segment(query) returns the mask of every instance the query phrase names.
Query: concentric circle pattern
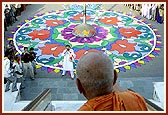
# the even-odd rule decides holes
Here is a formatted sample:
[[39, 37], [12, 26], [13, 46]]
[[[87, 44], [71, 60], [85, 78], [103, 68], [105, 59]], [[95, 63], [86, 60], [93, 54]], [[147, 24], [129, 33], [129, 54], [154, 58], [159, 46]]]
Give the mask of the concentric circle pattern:
[[[108, 55], [114, 63], [115, 68], [118, 72], [128, 70], [144, 64], [156, 56], [157, 56], [160, 49], [162, 45], [161, 42], [161, 37], [158, 33], [158, 30], [151, 25], [137, 17], [125, 13], [114, 11], [98, 10], [94, 10], [88, 9], [86, 13], [86, 22], [96, 28], [96, 35], [89, 37], [78, 37], [71, 33], [75, 27], [83, 22], [82, 20], [83, 14], [82, 10], [58, 10], [50, 12], [46, 12], [45, 14], [39, 14], [24, 21], [25, 22], [17, 26], [17, 27], [9, 37], [9, 39], [13, 38], [14, 42], [16, 48], [19, 53], [23, 52], [23, 46], [34, 47], [37, 54], [36, 62], [38, 63], [37, 68], [41, 68], [43, 70], [47, 69], [49, 72], [52, 71], [59, 72], [62, 68], [62, 61], [63, 58], [60, 54], [64, 51], [64, 46], [68, 44], [72, 47], [75, 52], [76, 56], [75, 62], [77, 63], [80, 57], [85, 53], [94, 51], [96, 52], [101, 51]], [[84, 33], [83, 34], [87, 35], [89, 31], [85, 30], [80, 32]]]

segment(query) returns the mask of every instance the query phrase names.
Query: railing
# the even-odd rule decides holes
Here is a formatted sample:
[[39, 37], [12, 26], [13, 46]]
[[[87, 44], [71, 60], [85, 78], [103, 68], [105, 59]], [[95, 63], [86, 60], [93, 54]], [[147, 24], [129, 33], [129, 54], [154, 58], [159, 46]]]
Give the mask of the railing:
[[24, 111], [47, 111], [47, 110], [51, 111], [52, 110], [51, 97], [51, 90], [50, 89], [46, 89], [43, 91], [36, 97], [25, 107], [21, 110]]
[[[147, 107], [149, 110], [150, 111], [165, 111], [157, 105], [147, 99], [143, 97], [146, 102]], [[134, 92], [136, 92], [131, 89], [127, 89]]]

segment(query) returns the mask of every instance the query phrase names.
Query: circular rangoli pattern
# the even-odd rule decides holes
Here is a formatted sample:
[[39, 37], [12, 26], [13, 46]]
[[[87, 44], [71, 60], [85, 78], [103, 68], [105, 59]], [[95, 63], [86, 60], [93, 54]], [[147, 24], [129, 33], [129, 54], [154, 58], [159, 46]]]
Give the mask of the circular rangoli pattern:
[[[34, 47], [35, 51], [37, 54], [36, 63], [37, 61], [37, 68], [44, 70], [59, 72], [62, 68], [62, 64], [63, 58], [61, 55], [64, 49], [65, 45], [69, 44], [75, 52], [76, 56], [75, 62], [77, 63], [80, 57], [85, 53], [94, 51], [96, 52], [101, 51], [108, 55], [114, 63], [115, 68], [118, 72], [128, 70], [144, 64], [156, 56], [157, 56], [160, 49], [162, 45], [161, 42], [161, 37], [158, 33], [158, 30], [151, 25], [137, 17], [129, 14], [124, 13], [110, 10], [110, 11], [100, 9], [96, 10], [88, 9], [86, 12], [86, 22], [96, 28], [96, 34], [91, 37], [83, 37], [85, 38], [75, 36], [72, 32], [75, 27], [83, 22], [82, 19], [83, 15], [82, 9], [74, 10], [73, 9], [67, 10], [58, 10], [50, 12], [47, 12], [43, 14], [39, 14], [26, 20], [15, 29], [9, 37], [9, 40], [13, 39], [16, 48], [19, 53], [23, 52], [23, 46]], [[77, 32], [87, 35], [89, 32], [86, 30]]]

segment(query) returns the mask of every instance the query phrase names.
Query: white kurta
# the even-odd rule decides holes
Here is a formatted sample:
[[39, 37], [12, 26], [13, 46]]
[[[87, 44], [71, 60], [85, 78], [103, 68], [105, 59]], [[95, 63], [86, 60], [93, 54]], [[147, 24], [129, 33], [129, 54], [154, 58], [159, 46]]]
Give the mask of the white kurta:
[[11, 75], [10, 61], [9, 59], [5, 57], [4, 60], [4, 77], [7, 78], [11, 77], [12, 73]]
[[151, 19], [151, 11], [152, 9], [151, 4], [148, 4], [147, 7], [147, 13], [146, 17], [147, 19]]
[[74, 67], [73, 69], [73, 61], [70, 60], [70, 56], [71, 57], [74, 59], [76, 55], [74, 53], [73, 49], [71, 49], [68, 51], [65, 49], [62, 54], [63, 57], [64, 55], [63, 66], [63, 70], [68, 71], [73, 71]]

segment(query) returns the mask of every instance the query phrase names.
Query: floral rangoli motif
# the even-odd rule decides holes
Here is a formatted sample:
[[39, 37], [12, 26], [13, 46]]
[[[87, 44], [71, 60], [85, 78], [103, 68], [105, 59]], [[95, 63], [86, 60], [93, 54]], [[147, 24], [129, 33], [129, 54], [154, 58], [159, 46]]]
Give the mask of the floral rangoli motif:
[[[156, 56], [157, 56], [159, 51], [162, 46], [161, 41], [161, 37], [158, 33], [158, 30], [151, 25], [141, 20], [137, 17], [126, 14], [120, 12], [112, 11], [107, 11], [99, 9], [100, 10], [88, 10], [86, 13], [87, 15], [86, 19], [87, 23], [95, 27], [97, 32], [94, 36], [87, 38], [88, 37], [81, 38], [74, 35], [72, 33], [73, 30], [77, 25], [82, 23], [82, 10], [62, 10], [50, 12], [46, 14], [40, 14], [36, 16], [30, 18], [23, 23], [19, 25], [17, 29], [14, 30], [13, 34], [9, 35], [9, 40], [11, 37], [14, 42], [16, 48], [19, 53], [23, 52], [23, 46], [34, 47], [37, 54], [36, 62], [38, 63], [37, 68], [43, 69], [46, 67], [48, 71], [52, 71], [59, 72], [62, 68], [62, 64], [63, 58], [61, 54], [64, 49], [65, 45], [69, 44], [75, 52], [76, 56], [75, 62], [77, 63], [80, 57], [85, 53], [94, 51], [96, 52], [100, 51], [105, 53], [113, 60], [115, 68], [118, 72], [128, 70], [144, 64]], [[88, 31], [84, 31], [86, 35]]]

